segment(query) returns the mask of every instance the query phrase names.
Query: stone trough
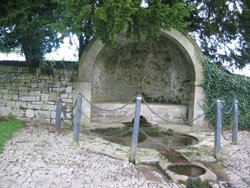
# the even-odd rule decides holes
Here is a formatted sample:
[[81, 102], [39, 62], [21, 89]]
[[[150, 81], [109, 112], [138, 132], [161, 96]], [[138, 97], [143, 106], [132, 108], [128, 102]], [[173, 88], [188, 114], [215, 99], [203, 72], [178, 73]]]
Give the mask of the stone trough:
[[201, 181], [215, 181], [217, 180], [217, 176], [210, 170], [203, 165], [203, 164], [195, 162], [189, 163], [179, 163], [172, 164], [174, 163], [170, 163], [167, 160], [159, 162], [159, 166], [170, 179], [175, 182], [185, 182], [190, 178], [195, 178], [200, 180]]

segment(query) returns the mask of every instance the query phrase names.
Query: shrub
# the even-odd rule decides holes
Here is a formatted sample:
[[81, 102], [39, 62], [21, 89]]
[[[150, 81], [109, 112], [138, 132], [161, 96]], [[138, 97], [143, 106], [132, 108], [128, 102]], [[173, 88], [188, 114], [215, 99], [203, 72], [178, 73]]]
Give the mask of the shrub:
[[[216, 105], [210, 110], [208, 110], [209, 106], [214, 103], [218, 99], [224, 100], [224, 107], [225, 111], [229, 110], [235, 98], [239, 101], [239, 129], [250, 129], [250, 121], [249, 123], [250, 117], [250, 78], [243, 76], [239, 75], [235, 75], [218, 67], [214, 64], [209, 63], [204, 61], [204, 75], [205, 77], [203, 85], [206, 96], [205, 107], [204, 105], [205, 111], [209, 111], [207, 112], [206, 117], [211, 124], [215, 126], [216, 114]], [[232, 123], [233, 115], [229, 116], [223, 116], [224, 125], [228, 126]]]

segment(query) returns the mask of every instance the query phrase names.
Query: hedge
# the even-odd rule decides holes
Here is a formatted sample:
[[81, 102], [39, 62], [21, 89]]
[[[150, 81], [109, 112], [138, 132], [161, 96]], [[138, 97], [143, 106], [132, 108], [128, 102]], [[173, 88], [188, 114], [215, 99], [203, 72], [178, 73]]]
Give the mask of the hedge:
[[[206, 97], [205, 105], [204, 107], [207, 112], [206, 117], [209, 122], [215, 127], [216, 113], [216, 105], [210, 108], [211, 104], [215, 104], [216, 99], [220, 99], [224, 101], [224, 107], [225, 111], [229, 110], [235, 98], [239, 101], [239, 129], [250, 129], [250, 78], [243, 76], [239, 75], [235, 75], [218, 67], [214, 64], [209, 63], [204, 61], [204, 77], [205, 77], [203, 85]], [[233, 114], [229, 115], [225, 115], [223, 118], [223, 127], [230, 127], [233, 121]]]

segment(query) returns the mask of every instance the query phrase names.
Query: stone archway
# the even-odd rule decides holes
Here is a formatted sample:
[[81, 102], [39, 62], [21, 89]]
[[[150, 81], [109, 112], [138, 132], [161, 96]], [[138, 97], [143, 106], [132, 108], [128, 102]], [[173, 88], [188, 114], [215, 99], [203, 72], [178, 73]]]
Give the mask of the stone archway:
[[[102, 42], [98, 40], [94, 41], [84, 53], [81, 58], [78, 74], [78, 78], [80, 82], [91, 83], [91, 97], [92, 102], [100, 104], [109, 103], [115, 106], [118, 104], [127, 102], [128, 100], [139, 92], [142, 93], [145, 98], [149, 103], [160, 104], [164, 106], [156, 106], [161, 111], [166, 111], [166, 116], [171, 116], [186, 120], [191, 120], [203, 112], [201, 106], [204, 98], [203, 89], [201, 85], [203, 81], [203, 68], [201, 63], [203, 56], [199, 48], [190, 36], [177, 30], [173, 29], [169, 31], [162, 30], [159, 42], [150, 42], [142, 41], [139, 43], [135, 42], [131, 39], [127, 39], [122, 33], [116, 37], [117, 44], [110, 48], [104, 46]], [[203, 127], [205, 123], [204, 119], [200, 119], [192, 123], [196, 127]], [[165, 109], [168, 105], [168, 110]], [[179, 114], [177, 116], [173, 113]]]

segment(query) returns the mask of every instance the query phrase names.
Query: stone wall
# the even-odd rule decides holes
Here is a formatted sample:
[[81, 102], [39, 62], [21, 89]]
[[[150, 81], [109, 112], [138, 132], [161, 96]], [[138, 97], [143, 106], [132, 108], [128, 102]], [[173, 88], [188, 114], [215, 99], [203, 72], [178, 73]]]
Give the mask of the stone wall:
[[[56, 102], [59, 96], [62, 99], [64, 107], [68, 111], [72, 108], [73, 104], [73, 97], [72, 78], [77, 76], [76, 71], [62, 70], [52, 76], [50, 75], [45, 75], [41, 73], [40, 69], [36, 69], [36, 73], [29, 73], [28, 68], [26, 67], [8, 66], [0, 65], [0, 116], [5, 116], [9, 114], [12, 114], [17, 117], [41, 122], [46, 123], [55, 124], [56, 108]], [[65, 114], [69, 117], [71, 114]]]
[[92, 98], [94, 102], [126, 102], [139, 93], [141, 93], [147, 102], [184, 105], [188, 106], [190, 98], [191, 89], [191, 85], [194, 80], [192, 68], [181, 51], [169, 40], [161, 36], [158, 42], [145, 42], [137, 43], [129, 40], [113, 47], [104, 47], [97, 57], [93, 69], [91, 82], [92, 86]]

